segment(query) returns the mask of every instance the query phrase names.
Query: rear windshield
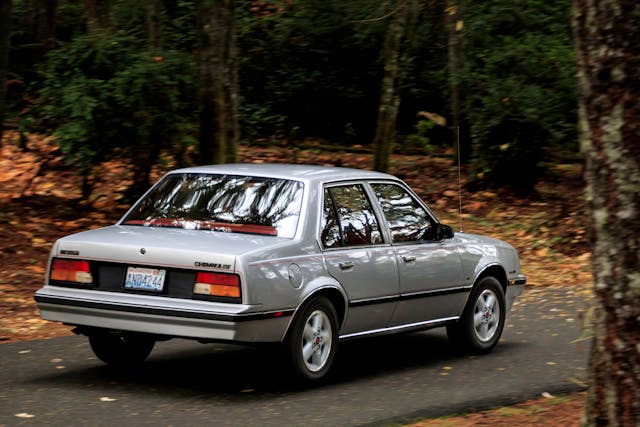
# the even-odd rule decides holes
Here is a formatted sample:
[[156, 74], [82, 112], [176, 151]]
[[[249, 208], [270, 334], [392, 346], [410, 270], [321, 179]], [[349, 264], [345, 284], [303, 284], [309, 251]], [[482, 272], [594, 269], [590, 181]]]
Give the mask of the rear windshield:
[[303, 184], [297, 181], [269, 178], [245, 176], [184, 173], [168, 175], [135, 205], [132, 211], [123, 219], [122, 224], [151, 227], [169, 227], [189, 229], [202, 229], [223, 232], [269, 235], [288, 238], [294, 237], [300, 213], [303, 190]]

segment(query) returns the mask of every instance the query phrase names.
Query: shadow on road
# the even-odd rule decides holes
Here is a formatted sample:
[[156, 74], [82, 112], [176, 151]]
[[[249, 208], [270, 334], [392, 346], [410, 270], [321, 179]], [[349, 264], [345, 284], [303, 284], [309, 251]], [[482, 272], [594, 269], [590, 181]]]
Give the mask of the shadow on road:
[[[34, 380], [40, 384], [61, 387], [73, 387], [94, 384], [102, 388], [113, 388], [113, 392], [127, 393], [150, 392], [161, 394], [177, 394], [185, 396], [223, 394], [225, 399], [247, 399], [249, 395], [256, 398], [302, 391], [310, 387], [297, 383], [292, 377], [283, 355], [275, 347], [249, 347], [221, 344], [202, 345], [182, 340], [174, 340], [164, 343], [160, 343], [146, 362], [136, 369], [124, 371], [112, 368], [93, 358], [82, 366], [73, 369], [69, 368]], [[341, 342], [337, 360], [332, 373], [320, 386], [347, 385], [405, 371], [409, 373], [418, 369], [431, 369], [452, 363], [461, 358], [474, 358], [455, 353], [448, 343], [445, 334], [436, 330], [428, 332]], [[517, 343], [504, 342], [498, 346], [495, 353], [501, 353]], [[87, 356], [91, 352], [87, 347]]]

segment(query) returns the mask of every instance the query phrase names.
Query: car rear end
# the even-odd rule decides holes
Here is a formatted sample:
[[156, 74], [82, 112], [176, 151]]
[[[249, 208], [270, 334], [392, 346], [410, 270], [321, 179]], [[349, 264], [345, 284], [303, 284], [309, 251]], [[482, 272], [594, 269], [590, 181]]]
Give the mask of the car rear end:
[[[270, 316], [258, 305], [246, 303], [246, 285], [243, 272], [235, 270], [235, 259], [238, 253], [252, 249], [256, 242], [241, 244], [236, 240], [229, 242], [226, 235], [218, 236], [208, 233], [193, 236], [196, 232], [182, 231], [171, 249], [153, 246], [158, 229], [137, 230], [132, 233], [120, 225], [62, 238], [53, 248], [45, 286], [35, 294], [43, 318], [81, 327], [85, 332], [89, 328], [103, 328], [141, 332], [159, 335], [218, 340], [249, 341], [278, 341], [287, 324], [276, 317], [269, 321]], [[213, 243], [226, 248], [225, 254], [217, 254], [199, 247]]]
[[270, 312], [258, 302], [250, 302], [248, 285], [243, 271], [236, 267], [238, 257], [253, 251], [282, 246], [295, 236], [300, 215], [304, 185], [298, 181], [277, 178], [217, 173], [214, 168], [197, 168], [171, 172], [160, 181], [114, 226], [88, 231], [60, 239], [52, 249], [45, 286], [35, 294], [43, 319], [77, 325], [83, 333], [98, 328], [136, 332], [162, 336], [249, 342], [281, 341], [288, 322], [280, 311]]

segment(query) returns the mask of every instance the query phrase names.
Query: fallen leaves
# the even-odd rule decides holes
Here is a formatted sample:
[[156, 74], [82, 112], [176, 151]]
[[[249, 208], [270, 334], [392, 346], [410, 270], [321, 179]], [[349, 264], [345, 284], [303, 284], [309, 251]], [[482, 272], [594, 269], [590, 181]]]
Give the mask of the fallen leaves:
[[443, 368], [442, 366], [442, 371], [440, 373], [441, 376], [447, 376], [449, 375], [449, 371], [453, 370], [453, 367], [449, 366], [444, 366]]
[[14, 416], [18, 418], [27, 419], [34, 418], [35, 416], [35, 415], [27, 413], [19, 413]]
[[448, 416], [440, 418], [420, 421], [409, 425], [409, 427], [463, 427], [482, 426], [503, 427], [524, 426], [549, 427], [554, 426], [579, 427], [581, 415], [585, 399], [585, 393], [578, 393], [568, 396], [555, 397], [547, 392], [538, 399], [528, 401], [511, 406], [502, 407], [490, 410], [462, 415]]
[[25, 270], [29, 271], [35, 274], [42, 275], [44, 275], [45, 271], [45, 270], [44, 266], [40, 265], [29, 265], [25, 267]]

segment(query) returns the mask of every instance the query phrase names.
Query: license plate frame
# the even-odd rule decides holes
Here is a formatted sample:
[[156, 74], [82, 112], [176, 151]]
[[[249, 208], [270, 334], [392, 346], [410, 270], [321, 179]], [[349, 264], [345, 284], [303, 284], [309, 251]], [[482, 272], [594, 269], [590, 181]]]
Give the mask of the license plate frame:
[[129, 266], [127, 269], [123, 286], [126, 290], [143, 291], [159, 293], [163, 291], [166, 277], [166, 270], [143, 267]]

